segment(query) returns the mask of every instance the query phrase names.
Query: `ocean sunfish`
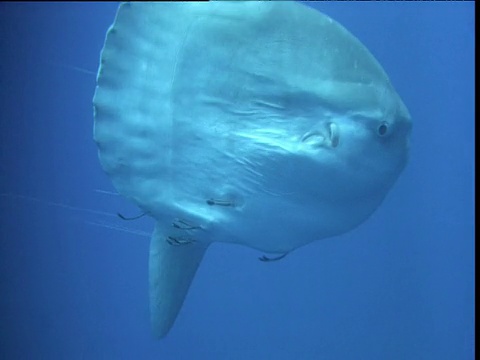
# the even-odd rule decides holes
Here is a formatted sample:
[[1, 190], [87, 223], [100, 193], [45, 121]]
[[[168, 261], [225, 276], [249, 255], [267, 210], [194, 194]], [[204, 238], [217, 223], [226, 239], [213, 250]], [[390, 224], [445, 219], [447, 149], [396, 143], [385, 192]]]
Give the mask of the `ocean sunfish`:
[[108, 31], [102, 52], [94, 100], [94, 138], [98, 146], [100, 163], [118, 191], [156, 221], [150, 247], [149, 274], [151, 321], [155, 336], [164, 337], [174, 323], [195, 273], [209, 245], [215, 241], [240, 244], [280, 256], [259, 258], [264, 261], [274, 260], [310, 242], [344, 233], [364, 222], [381, 203], [407, 162], [411, 122], [409, 113], [381, 66], [360, 41], [331, 18], [301, 3], [290, 1], [220, 1], [200, 2], [124, 3], [120, 5], [114, 22]]

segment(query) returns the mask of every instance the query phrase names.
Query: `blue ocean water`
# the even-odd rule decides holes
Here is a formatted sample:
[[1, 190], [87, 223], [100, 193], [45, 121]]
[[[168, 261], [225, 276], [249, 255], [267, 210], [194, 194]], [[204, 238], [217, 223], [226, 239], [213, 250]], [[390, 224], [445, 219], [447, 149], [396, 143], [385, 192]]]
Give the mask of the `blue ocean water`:
[[127, 226], [135, 233], [103, 227], [124, 225], [114, 214], [136, 215], [138, 210], [118, 196], [106, 192], [115, 191], [100, 166], [92, 136], [92, 100], [99, 57], [106, 30], [114, 19], [117, 3], [0, 3], [0, 359], [465, 359], [474, 359], [474, 2], [394, 2], [390, 3], [314, 2], [309, 4], [335, 18], [357, 36], [380, 61], [411, 113], [414, 122], [410, 162], [383, 204], [367, 222], [348, 234], [303, 247], [276, 264], [258, 262], [258, 252], [248, 248], [215, 243], [205, 257], [170, 335], [160, 341], [153, 339], [149, 327], [147, 272], [148, 244], [153, 222], [145, 217]]

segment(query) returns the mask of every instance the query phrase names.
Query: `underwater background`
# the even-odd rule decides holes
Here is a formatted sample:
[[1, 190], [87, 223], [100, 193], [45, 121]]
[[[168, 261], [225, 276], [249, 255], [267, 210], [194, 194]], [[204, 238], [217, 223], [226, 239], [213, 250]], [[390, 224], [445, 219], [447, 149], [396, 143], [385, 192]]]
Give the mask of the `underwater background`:
[[208, 250], [170, 335], [158, 342], [150, 332], [148, 300], [148, 247], [153, 221], [146, 218], [124, 223], [115, 214], [136, 215], [138, 210], [117, 194], [100, 166], [92, 137], [93, 121], [92, 100], [99, 57], [105, 35], [115, 16], [118, 3], [1, 3], [0, 15], [0, 359], [14, 359], [474, 359], [474, 2], [312, 2], [308, 3], [338, 21], [362, 41], [383, 66], [413, 117], [410, 162], [380, 208], [360, 227], [344, 235], [314, 243], [299, 249], [278, 263], [258, 262], [259, 252], [245, 247], [216, 243]]

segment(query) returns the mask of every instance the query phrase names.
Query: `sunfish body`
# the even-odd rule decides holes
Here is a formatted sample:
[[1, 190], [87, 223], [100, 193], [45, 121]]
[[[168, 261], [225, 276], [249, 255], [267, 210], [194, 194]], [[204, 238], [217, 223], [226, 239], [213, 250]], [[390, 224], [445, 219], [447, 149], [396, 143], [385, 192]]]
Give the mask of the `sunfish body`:
[[216, 241], [242, 244], [266, 252], [284, 254], [313, 241], [344, 233], [361, 224], [380, 204], [407, 162], [410, 115], [381, 66], [364, 46], [342, 26], [327, 16], [297, 2], [229, 1], [225, 2], [125, 3], [120, 5], [114, 23], [108, 31], [101, 58], [94, 101], [94, 137], [99, 149], [100, 162], [119, 193], [132, 201], [157, 222], [151, 241], [149, 261], [151, 318], [154, 332], [159, 338], [165, 336], [174, 322], [199, 264], [209, 244]]

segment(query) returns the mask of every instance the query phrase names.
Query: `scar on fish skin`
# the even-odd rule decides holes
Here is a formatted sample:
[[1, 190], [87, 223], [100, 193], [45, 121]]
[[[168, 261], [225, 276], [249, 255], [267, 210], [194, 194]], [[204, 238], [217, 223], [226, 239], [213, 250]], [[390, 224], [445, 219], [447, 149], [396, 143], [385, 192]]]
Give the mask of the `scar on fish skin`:
[[290, 253], [288, 252], [287, 252], [283, 254], [275, 257], [268, 257], [265, 255], [262, 256], [258, 258], [260, 261], [265, 262], [277, 261], [284, 258], [285, 257]]
[[130, 221], [131, 220], [135, 220], [140, 218], [146, 215], [147, 213], [145, 212], [143, 213], [142, 213], [136, 216], [130, 217], [126, 217], [120, 213], [117, 213], [117, 216], [121, 218], [122, 220], [126, 220]]

